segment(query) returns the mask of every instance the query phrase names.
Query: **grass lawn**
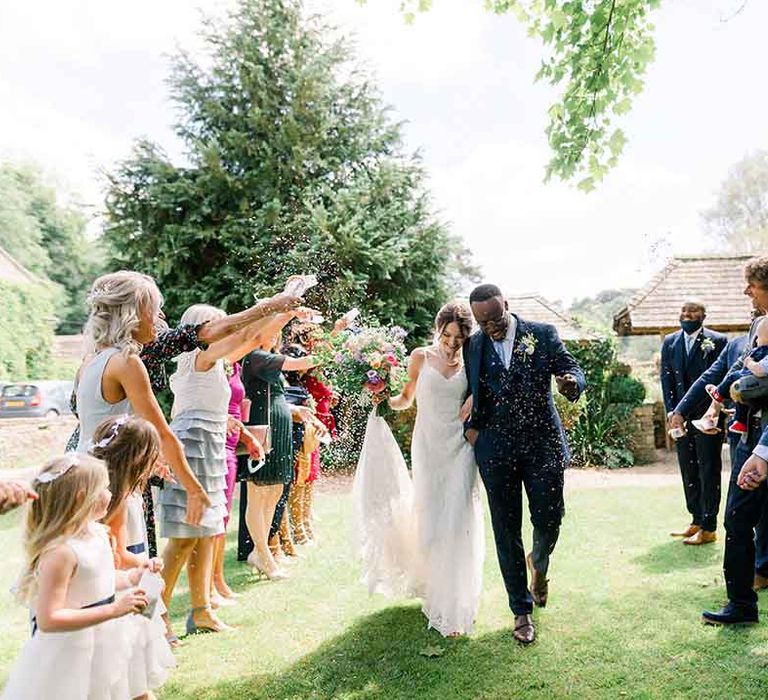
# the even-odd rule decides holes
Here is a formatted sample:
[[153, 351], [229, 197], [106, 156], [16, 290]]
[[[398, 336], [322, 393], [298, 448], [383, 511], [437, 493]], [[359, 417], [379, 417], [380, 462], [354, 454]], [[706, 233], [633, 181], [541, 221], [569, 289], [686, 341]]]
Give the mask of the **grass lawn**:
[[[549, 607], [534, 613], [540, 640], [530, 648], [521, 648], [511, 639], [511, 620], [489, 533], [484, 590], [475, 634], [469, 639], [449, 640], [427, 631], [417, 603], [370, 598], [357, 580], [359, 574], [349, 554], [350, 498], [348, 492], [330, 491], [318, 496], [320, 547], [304, 549], [301, 559], [290, 564], [292, 579], [277, 583], [256, 580], [234, 558], [234, 539], [230, 537], [227, 567], [230, 581], [243, 596], [238, 607], [224, 610], [221, 617], [238, 627], [236, 633], [193, 637], [177, 653], [179, 666], [159, 697], [232, 700], [266, 698], [618, 698], [763, 698], [768, 696], [768, 626], [762, 613], [762, 624], [744, 629], [717, 629], [700, 624], [700, 611], [723, 602], [722, 543], [693, 549], [671, 540], [666, 533], [684, 523], [681, 486], [621, 485], [612, 488], [568, 489], [568, 512], [552, 566]], [[3, 593], [0, 604], [4, 633], [0, 639], [0, 682], [5, 676], [28, 631], [25, 613]], [[19, 563], [18, 516], [0, 519], [0, 547], [4, 553], [0, 590], [8, 590]], [[187, 602], [184, 586], [171, 609], [180, 633]], [[420, 653], [436, 646], [439, 656], [427, 657]]]

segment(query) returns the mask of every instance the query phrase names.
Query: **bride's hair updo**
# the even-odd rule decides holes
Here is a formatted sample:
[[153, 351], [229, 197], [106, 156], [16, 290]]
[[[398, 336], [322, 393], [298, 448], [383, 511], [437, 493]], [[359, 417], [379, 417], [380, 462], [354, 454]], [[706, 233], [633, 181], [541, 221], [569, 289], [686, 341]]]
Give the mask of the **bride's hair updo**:
[[454, 322], [458, 325], [463, 335], [468, 336], [471, 334], [473, 326], [473, 317], [470, 308], [464, 304], [451, 302], [444, 305], [438, 312], [435, 319], [435, 326], [438, 335], [442, 333], [446, 326]]

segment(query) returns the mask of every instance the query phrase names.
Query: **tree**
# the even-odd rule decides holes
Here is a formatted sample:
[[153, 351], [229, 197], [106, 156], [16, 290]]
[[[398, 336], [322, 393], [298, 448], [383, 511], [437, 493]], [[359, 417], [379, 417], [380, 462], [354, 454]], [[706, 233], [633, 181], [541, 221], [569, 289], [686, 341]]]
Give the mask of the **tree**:
[[[485, 0], [486, 8], [498, 14], [511, 12], [527, 27], [529, 35], [541, 40], [547, 52], [536, 78], [560, 89], [560, 98], [549, 108], [549, 123], [545, 130], [553, 153], [546, 169], [546, 180], [554, 176], [564, 180], [579, 178], [579, 188], [590, 191], [618, 161], [626, 141], [625, 133], [614, 125], [616, 119], [630, 111], [634, 99], [643, 89], [643, 75], [655, 56], [654, 28], [649, 16], [660, 6], [660, 0], [593, 0], [589, 2], [578, 0]], [[401, 4], [410, 22], [417, 12], [429, 9], [432, 0], [403, 0]]]
[[607, 333], [611, 333], [614, 314], [626, 305], [636, 290], [630, 289], [610, 289], [601, 291], [592, 297], [585, 297], [574, 301], [568, 310], [569, 314], [582, 325]]
[[764, 253], [768, 245], [768, 151], [760, 150], [747, 156], [733, 166], [721, 186], [714, 207], [701, 213], [708, 233], [717, 239], [730, 251], [749, 253]]
[[457, 275], [473, 273], [464, 248], [431, 213], [419, 158], [402, 152], [400, 126], [391, 121], [367, 75], [355, 67], [348, 45], [317, 17], [303, 18], [299, 0], [242, 0], [223, 26], [206, 23], [204, 38], [210, 53], [204, 65], [183, 52], [175, 57], [169, 85], [181, 116], [176, 131], [187, 147], [188, 167], [173, 165], [158, 145], [139, 141], [132, 156], [110, 176], [106, 236], [118, 262], [155, 275], [174, 315], [190, 304], [207, 300], [230, 311], [276, 290], [288, 274], [315, 271], [322, 284], [306, 299], [332, 313], [356, 304], [385, 322], [424, 332], [436, 310], [452, 292]]
[[86, 218], [76, 207], [59, 203], [55, 188], [47, 184], [41, 171], [32, 164], [0, 164], [0, 245], [30, 271], [59, 285], [59, 291], [51, 297], [56, 300], [55, 314], [58, 318], [58, 332], [75, 333], [81, 329], [86, 317], [85, 298], [88, 287], [100, 269], [99, 246], [88, 241], [85, 234]]

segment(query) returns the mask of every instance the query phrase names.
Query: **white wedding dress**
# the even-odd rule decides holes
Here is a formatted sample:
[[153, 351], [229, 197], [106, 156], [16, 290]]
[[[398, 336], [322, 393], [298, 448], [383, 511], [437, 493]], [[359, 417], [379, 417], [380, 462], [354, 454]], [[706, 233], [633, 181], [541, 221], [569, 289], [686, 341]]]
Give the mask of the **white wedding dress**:
[[471, 633], [480, 597], [484, 556], [484, 528], [478, 473], [471, 446], [465, 441], [459, 411], [468, 389], [464, 370], [447, 379], [427, 361], [421, 369], [416, 388], [417, 415], [412, 442], [413, 481], [409, 477], [405, 463], [395, 440], [383, 419], [371, 414], [355, 478], [353, 495], [358, 543], [363, 562], [363, 578], [371, 592], [380, 592], [392, 597], [400, 595], [422, 598], [428, 625], [443, 634]]

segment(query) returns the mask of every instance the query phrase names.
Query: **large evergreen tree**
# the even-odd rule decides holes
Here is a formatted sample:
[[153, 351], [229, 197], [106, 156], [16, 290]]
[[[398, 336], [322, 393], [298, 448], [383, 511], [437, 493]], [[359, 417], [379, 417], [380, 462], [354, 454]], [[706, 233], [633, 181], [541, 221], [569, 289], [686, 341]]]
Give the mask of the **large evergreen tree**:
[[418, 157], [403, 152], [399, 125], [392, 121], [367, 75], [356, 68], [347, 42], [317, 16], [305, 17], [299, 0], [243, 0], [222, 27], [206, 24], [207, 62], [180, 53], [174, 60], [170, 86], [181, 116], [176, 131], [187, 147], [188, 166], [173, 164], [156, 144], [139, 142], [132, 157], [111, 174], [106, 235], [119, 263], [154, 274], [175, 316], [191, 303], [206, 301], [233, 310], [277, 289], [288, 274], [314, 271], [322, 283], [307, 300], [331, 314], [355, 304], [387, 323], [398, 323], [420, 334], [429, 326], [434, 313], [450, 294], [457, 275], [473, 272], [459, 243], [432, 214]]

